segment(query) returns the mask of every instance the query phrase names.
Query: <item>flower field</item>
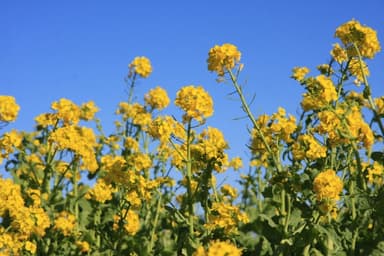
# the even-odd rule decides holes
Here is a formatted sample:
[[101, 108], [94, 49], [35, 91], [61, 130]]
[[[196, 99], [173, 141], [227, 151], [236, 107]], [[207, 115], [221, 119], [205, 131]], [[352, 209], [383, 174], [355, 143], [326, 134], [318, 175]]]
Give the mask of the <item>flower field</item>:
[[[241, 80], [242, 64], [240, 50], [233, 44], [214, 45], [207, 53], [207, 70], [217, 75], [218, 90], [227, 86], [233, 90], [250, 124], [248, 145], [243, 145], [252, 157], [247, 159], [228, 155], [229, 146], [222, 131], [211, 124], [209, 118], [213, 115], [214, 101], [202, 85], [189, 85], [179, 88], [173, 103], [166, 90], [158, 86], [141, 95], [134, 94], [137, 81], [149, 77], [152, 72], [151, 60], [144, 56], [136, 57], [129, 65], [126, 101], [117, 104], [115, 127], [113, 134], [105, 134], [102, 121], [97, 118], [98, 106], [92, 100], [78, 105], [65, 97], [53, 102], [49, 111], [35, 117], [35, 130], [30, 132], [8, 129], [22, 110], [13, 96], [0, 95], [0, 255], [191, 255], [195, 256], [256, 255], [384, 255], [384, 147], [384, 96], [376, 96], [370, 85], [368, 63], [381, 49], [376, 31], [352, 19], [337, 28], [328, 63], [319, 65], [312, 71], [307, 67], [293, 67], [292, 77], [303, 90], [300, 113], [292, 116], [282, 107], [270, 115], [255, 116], [250, 109], [250, 100], [245, 97]], [[230, 170], [239, 171], [241, 177], [237, 185], [217, 183], [216, 177]], [[183, 112], [182, 117], [162, 113], [172, 103]]]

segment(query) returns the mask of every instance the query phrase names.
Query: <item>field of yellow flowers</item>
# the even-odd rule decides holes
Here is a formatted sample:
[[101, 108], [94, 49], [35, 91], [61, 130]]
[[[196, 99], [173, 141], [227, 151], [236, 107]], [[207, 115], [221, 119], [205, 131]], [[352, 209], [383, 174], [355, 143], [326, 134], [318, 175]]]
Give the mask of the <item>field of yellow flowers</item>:
[[[141, 103], [134, 100], [136, 81], [151, 76], [152, 68], [150, 60], [145, 57], [136, 57], [129, 66], [127, 100], [118, 104], [115, 131], [107, 136], [104, 132], [101, 121], [96, 118], [97, 106], [91, 101], [78, 105], [65, 97], [51, 104], [51, 111], [36, 116], [34, 132], [11, 130], [0, 134], [0, 164], [10, 178], [0, 177], [0, 255], [191, 255], [196, 256], [235, 255], [384, 255], [384, 190], [383, 183], [384, 159], [383, 138], [384, 96], [375, 98], [368, 81], [369, 71], [366, 62], [381, 50], [375, 30], [352, 20], [336, 28], [335, 37], [340, 41], [332, 46], [329, 63], [318, 66], [314, 76], [307, 67], [294, 67], [292, 76], [305, 90], [302, 96], [301, 112], [298, 116], [290, 115], [281, 107], [272, 115], [253, 116], [239, 79], [243, 67], [240, 51], [232, 44], [217, 45], [210, 49], [207, 58], [208, 70], [217, 74], [218, 81], [232, 86], [251, 125], [248, 148], [253, 158], [243, 159], [227, 155], [228, 144], [222, 132], [209, 124], [209, 118], [213, 113], [213, 100], [203, 86], [187, 85], [178, 90], [174, 104], [184, 112], [180, 119], [159, 112], [171, 103], [166, 91], [160, 87], [153, 88], [143, 96]], [[0, 99], [0, 129], [17, 118], [20, 109], [14, 97], [3, 95]], [[230, 169], [240, 170], [242, 174], [238, 189], [229, 184], [216, 184], [216, 176]], [[243, 161], [249, 161], [249, 170], [244, 170]]]

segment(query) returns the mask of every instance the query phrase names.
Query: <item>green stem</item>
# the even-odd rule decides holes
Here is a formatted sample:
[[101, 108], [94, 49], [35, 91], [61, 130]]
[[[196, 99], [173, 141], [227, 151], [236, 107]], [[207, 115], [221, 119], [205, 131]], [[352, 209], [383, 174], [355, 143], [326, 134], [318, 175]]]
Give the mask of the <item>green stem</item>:
[[287, 213], [285, 218], [284, 233], [287, 234], [288, 234], [288, 227], [290, 218], [291, 210], [291, 198], [289, 194], [286, 195], [287, 203]]
[[352, 177], [350, 182], [349, 193], [350, 191], [351, 199], [352, 216], [352, 220], [355, 220], [356, 218], [356, 208], [355, 203], [356, 205], [354, 191], [355, 182]]
[[237, 79], [231, 70], [228, 70], [229, 75], [238, 95], [239, 95], [242, 104], [242, 108], [243, 110], [247, 115], [251, 121], [254, 127], [262, 141], [266, 149], [271, 156], [274, 163], [278, 171], [280, 172], [282, 171], [282, 167], [280, 161], [279, 161], [267, 142], [263, 133], [251, 111], [240, 86], [237, 81]]
[[131, 81], [131, 83], [129, 87], [128, 99], [128, 103], [131, 103], [132, 101], [133, 93], [136, 79], [137, 75], [137, 73], [135, 72]]
[[75, 229], [76, 231], [78, 227], [79, 215], [78, 197], [78, 190], [77, 177], [78, 165], [76, 162], [72, 170], [72, 176], [73, 190], [73, 194], [75, 201], [74, 209], [75, 213], [76, 225]]
[[153, 221], [153, 224], [150, 237], [150, 241], [149, 245], [147, 249], [147, 255], [151, 255], [153, 248], [155, 240], [155, 233], [159, 217], [160, 210], [162, 198], [162, 194], [160, 193], [159, 192], [159, 197], [156, 209], [156, 212], [155, 217]]
[[356, 246], [356, 241], [359, 233], [359, 229], [357, 228], [354, 233], [353, 235], [351, 247], [351, 255], [354, 255], [355, 254]]
[[192, 177], [192, 167], [191, 150], [190, 146], [191, 142], [191, 120], [189, 120], [187, 128], [187, 139], [186, 144], [187, 142], [187, 159], [186, 164], [187, 184], [187, 190], [188, 204], [189, 224], [189, 234], [192, 239], [194, 232], [194, 214], [193, 193], [191, 185]]
[[366, 95], [364, 95], [368, 100], [370, 106], [372, 110], [374, 115], [374, 119], [377, 123], [383, 136], [384, 136], [384, 126], [382, 122], [381, 123], [381, 119], [377, 110], [377, 107], [372, 97], [368, 80], [364, 71], [364, 66], [362, 61], [362, 57], [360, 52], [356, 44], [354, 42], [353, 45], [358, 55], [359, 64], [361, 73], [363, 78], [363, 81], [365, 86], [364, 93]]

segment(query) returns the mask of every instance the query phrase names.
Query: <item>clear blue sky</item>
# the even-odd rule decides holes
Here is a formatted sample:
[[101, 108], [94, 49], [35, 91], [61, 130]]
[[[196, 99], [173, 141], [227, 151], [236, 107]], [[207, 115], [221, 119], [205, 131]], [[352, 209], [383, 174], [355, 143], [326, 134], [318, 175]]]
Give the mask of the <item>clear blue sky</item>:
[[[0, 5], [0, 95], [14, 95], [22, 108], [17, 122], [7, 127], [31, 131], [34, 123], [33, 118], [40, 113], [49, 111], [51, 102], [65, 96], [77, 103], [94, 100], [101, 110], [98, 115], [109, 133], [115, 119], [114, 112], [118, 103], [126, 99], [124, 78], [127, 73], [127, 66], [134, 57], [144, 55], [151, 59], [154, 71], [150, 78], [139, 82], [136, 91], [140, 97], [151, 88], [160, 85], [167, 89], [172, 100], [179, 88], [186, 85], [203, 85], [215, 100], [215, 115], [208, 120], [208, 124], [222, 129], [232, 148], [231, 154], [244, 155], [247, 138], [246, 121], [233, 121], [241, 115], [240, 102], [229, 99], [228, 95], [233, 89], [227, 85], [216, 83], [214, 74], [207, 71], [206, 61], [208, 50], [214, 45], [228, 42], [237, 45], [242, 53], [242, 61], [245, 65], [242, 77], [246, 84], [246, 91], [250, 96], [256, 92], [256, 99], [252, 107], [255, 114], [272, 113], [281, 105], [294, 114], [299, 108], [302, 88], [289, 77], [293, 66], [308, 66], [316, 75], [315, 66], [329, 62], [329, 52], [336, 40], [333, 36], [336, 27], [353, 18], [376, 29], [384, 49], [384, 0], [316, 1], [275, 1], [271, 0], [219, 1], [87, 1], [23, 1], [1, 0]], [[384, 95], [384, 54], [380, 53], [369, 64], [374, 95]]]

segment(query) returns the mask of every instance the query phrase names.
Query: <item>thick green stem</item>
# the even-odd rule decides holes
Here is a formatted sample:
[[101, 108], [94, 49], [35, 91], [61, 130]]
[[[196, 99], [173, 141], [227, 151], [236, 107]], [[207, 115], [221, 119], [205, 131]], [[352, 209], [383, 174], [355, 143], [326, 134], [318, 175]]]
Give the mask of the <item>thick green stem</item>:
[[284, 233], [287, 234], [288, 234], [288, 229], [290, 217], [291, 211], [291, 198], [289, 194], [286, 194], [287, 204], [286, 209], [287, 207], [287, 213], [285, 217], [284, 229]]
[[194, 212], [193, 193], [191, 184], [192, 178], [192, 167], [191, 150], [190, 146], [191, 142], [191, 119], [188, 123], [187, 130], [187, 139], [186, 143], [187, 151], [186, 172], [187, 178], [187, 191], [188, 205], [189, 225], [189, 234], [192, 239], [194, 232]]
[[355, 203], [356, 205], [354, 191], [355, 181], [352, 179], [351, 178], [349, 190], [351, 196], [351, 200], [352, 216], [352, 220], [355, 220], [356, 218], [356, 208]]
[[149, 245], [147, 249], [147, 255], [151, 255], [152, 253], [153, 248], [155, 240], [155, 233], [157, 226], [158, 221], [160, 213], [161, 203], [162, 199], [162, 195], [163, 194], [159, 193], [159, 197], [156, 209], [155, 217], [153, 221], [153, 224], [151, 232]]

